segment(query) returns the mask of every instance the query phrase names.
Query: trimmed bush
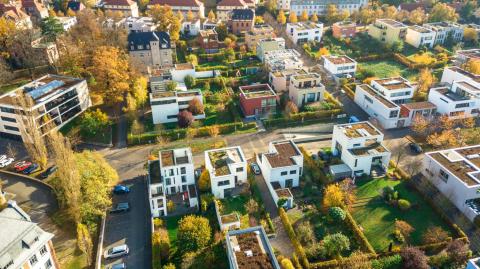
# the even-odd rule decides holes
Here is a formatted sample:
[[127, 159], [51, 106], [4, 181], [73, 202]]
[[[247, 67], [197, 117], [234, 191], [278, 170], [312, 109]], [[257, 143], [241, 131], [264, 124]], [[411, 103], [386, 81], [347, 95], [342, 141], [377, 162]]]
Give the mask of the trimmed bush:
[[368, 240], [364, 234], [360, 229], [355, 221], [351, 215], [350, 212], [346, 211], [346, 221], [347, 225], [351, 228], [353, 232], [360, 244], [363, 250], [364, 251], [370, 254], [376, 255], [376, 253], [374, 249], [371, 245]]
[[399, 199], [398, 202], [398, 206], [401, 210], [405, 211], [409, 209], [410, 209], [411, 205], [409, 201], [404, 199]]
[[310, 268], [309, 263], [302, 245], [300, 243], [294, 231], [287, 214], [286, 214], [285, 210], [281, 207], [280, 209], [279, 207], [279, 213], [281, 220], [290, 239], [294, 248], [295, 252], [299, 258], [303, 267], [303, 268], [307, 269]]
[[372, 261], [372, 268], [375, 269], [396, 269], [400, 268], [402, 263], [402, 259], [400, 255], [396, 254], [396, 255], [380, 258]]
[[324, 110], [305, 112], [298, 113], [294, 114], [289, 118], [264, 119], [263, 122], [266, 128], [270, 128], [279, 127], [285, 126], [289, 124], [300, 122], [311, 120], [323, 120], [330, 119], [336, 115], [340, 114], [343, 111], [340, 109], [334, 109], [332, 110]]
[[344, 220], [346, 218], [346, 214], [345, 214], [344, 210], [339, 207], [330, 207], [328, 211], [329, 217], [336, 222], [340, 222]]

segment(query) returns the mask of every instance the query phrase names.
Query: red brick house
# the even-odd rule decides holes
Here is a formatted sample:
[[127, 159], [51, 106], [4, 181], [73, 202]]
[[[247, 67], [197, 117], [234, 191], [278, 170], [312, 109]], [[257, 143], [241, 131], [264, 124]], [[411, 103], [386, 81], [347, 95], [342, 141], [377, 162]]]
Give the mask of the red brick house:
[[332, 36], [338, 39], [343, 38], [353, 38], [356, 34], [356, 22], [342, 21], [341, 22], [337, 22], [332, 25]]
[[228, 24], [233, 34], [238, 34], [247, 32], [252, 30], [254, 24], [254, 20], [255, 16], [254, 10], [250, 9], [236, 9], [232, 11], [231, 16], [228, 22]]
[[263, 118], [267, 116], [276, 112], [276, 107], [278, 98], [275, 92], [271, 88], [268, 84], [254, 84], [256, 85], [242, 86], [239, 87], [240, 93], [240, 106], [242, 111], [245, 118]]
[[206, 53], [215, 53], [219, 51], [220, 45], [218, 38], [218, 35], [214, 29], [209, 29], [207, 30], [200, 30], [197, 39], [198, 43], [201, 48], [205, 50]]

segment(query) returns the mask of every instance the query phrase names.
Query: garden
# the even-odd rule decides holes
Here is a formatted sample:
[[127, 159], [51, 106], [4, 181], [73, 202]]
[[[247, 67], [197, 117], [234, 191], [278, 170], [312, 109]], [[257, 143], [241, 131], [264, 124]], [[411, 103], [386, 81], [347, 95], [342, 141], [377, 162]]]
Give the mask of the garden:
[[388, 58], [387, 60], [378, 60], [358, 63], [357, 73], [356, 77], [361, 80], [369, 77], [386, 78], [384, 77], [401, 76], [410, 80], [415, 80], [417, 75], [418, 75], [418, 71], [408, 69], [408, 67]]

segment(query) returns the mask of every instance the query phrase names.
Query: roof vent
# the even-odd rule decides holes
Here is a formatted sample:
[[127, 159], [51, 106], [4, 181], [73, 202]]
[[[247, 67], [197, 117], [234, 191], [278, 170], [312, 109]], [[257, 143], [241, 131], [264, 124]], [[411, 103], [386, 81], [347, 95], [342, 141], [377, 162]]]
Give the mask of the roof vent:
[[247, 250], [244, 252], [247, 257], [252, 257], [253, 255], [253, 254], [252, 250]]

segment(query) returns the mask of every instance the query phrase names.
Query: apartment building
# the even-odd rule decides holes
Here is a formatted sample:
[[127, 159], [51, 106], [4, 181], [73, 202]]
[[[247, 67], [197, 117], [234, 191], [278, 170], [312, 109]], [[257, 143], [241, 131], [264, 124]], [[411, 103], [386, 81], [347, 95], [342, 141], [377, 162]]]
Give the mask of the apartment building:
[[356, 31], [357, 26], [355, 22], [347, 21], [341, 21], [333, 24], [331, 28], [332, 28], [332, 36], [338, 39], [345, 38], [351, 38], [355, 37], [357, 30]]
[[288, 87], [288, 92], [290, 100], [297, 105], [298, 108], [301, 108], [307, 105], [317, 102], [321, 102], [324, 98], [325, 86], [321, 82], [321, 78], [320, 74], [316, 73], [308, 73], [306, 74], [296, 74], [290, 77], [290, 83]]
[[119, 13], [126, 17], [132, 16], [133, 17], [138, 17], [139, 15], [138, 6], [137, 2], [136, 2], [132, 0], [104, 0], [103, 3], [103, 7], [104, 11], [118, 12]]
[[131, 32], [128, 36], [128, 47], [129, 55], [137, 61], [142, 64], [145, 69], [149, 67], [159, 68], [173, 65], [172, 51], [169, 34], [166, 32], [160, 32]]
[[229, 269], [245, 269], [258, 268], [279, 269], [281, 268], [277, 260], [273, 249], [270, 244], [269, 239], [262, 226], [257, 226], [239, 230], [231, 230], [226, 233], [226, 245], [229, 264]]
[[248, 49], [252, 50], [256, 49], [256, 47], [259, 41], [262, 40], [276, 37], [275, 33], [273, 29], [270, 25], [266, 24], [262, 24], [258, 25], [254, 25], [250, 31], [245, 32], [245, 43]]
[[294, 187], [298, 187], [300, 183], [300, 177], [303, 172], [303, 154], [292, 140], [285, 140], [270, 142], [268, 152], [256, 155], [256, 160], [262, 172], [263, 177], [272, 196], [276, 204], [279, 199], [284, 198], [288, 200], [284, 206], [290, 209], [293, 205], [293, 197], [289, 189]]
[[377, 19], [374, 23], [370, 24], [368, 30], [368, 34], [373, 38], [383, 43], [391, 45], [392, 44], [399, 41], [403, 41], [406, 37], [408, 26], [400, 22], [390, 19]]
[[455, 66], [451, 66], [449, 67], [445, 67], [442, 75], [441, 82], [444, 83], [453, 84], [454, 81], [466, 81], [471, 83], [477, 86], [480, 86], [480, 75], [477, 75], [467, 71], [464, 69], [460, 67]]
[[290, 12], [295, 12], [299, 17], [305, 9], [309, 16], [315, 14], [320, 15], [324, 15], [327, 9], [328, 5], [332, 4], [336, 6], [338, 10], [347, 10], [351, 13], [360, 9], [360, 8], [368, 5], [368, 0], [290, 0]]
[[435, 41], [436, 32], [430, 29], [421, 26], [415, 25], [408, 27], [405, 42], [417, 48], [425, 47], [428, 48], [433, 48]]
[[[44, 135], [54, 129], [58, 129], [65, 125], [91, 106], [91, 102], [86, 80], [58, 75], [46, 75], [0, 96], [0, 137], [25, 141], [26, 137], [22, 136], [22, 128], [26, 128], [20, 123], [22, 117], [35, 117], [36, 121], [36, 125]], [[24, 116], [22, 116], [24, 107], [18, 101], [20, 95], [24, 95], [32, 101], [30, 106], [25, 108], [30, 111]]]
[[228, 20], [233, 10], [238, 9], [248, 9], [249, 7], [245, 1], [243, 0], [222, 0], [216, 4], [216, 14], [217, 20], [225, 21], [229, 21]]
[[255, 84], [247, 86], [239, 86], [240, 94], [239, 98], [240, 100], [240, 107], [245, 118], [252, 118], [259, 119], [264, 118], [276, 113], [277, 99], [278, 99], [277, 95], [271, 88], [268, 84]]
[[333, 75], [338, 78], [349, 78], [354, 77], [356, 72], [357, 62], [351, 58], [345, 55], [337, 55], [339, 56], [331, 55], [322, 56], [323, 62], [323, 66], [327, 71]]
[[191, 148], [177, 148], [179, 149], [160, 150], [158, 160], [153, 161], [149, 161], [149, 196], [151, 212], [153, 217], [167, 216], [169, 212], [167, 212], [167, 200], [183, 200], [190, 207], [198, 207], [198, 198], [195, 183], [194, 167]]
[[279, 71], [296, 69], [300, 69], [303, 67], [303, 63], [300, 58], [300, 54], [296, 50], [292, 49], [283, 49], [279, 50], [275, 50], [267, 52], [264, 57], [263, 61], [267, 70], [272, 72]]
[[[198, 100], [203, 104], [203, 98], [201, 90], [177, 91], [166, 91], [163, 84], [158, 90], [153, 90], [150, 94], [150, 103], [152, 112], [153, 122], [155, 124], [159, 124], [173, 122], [178, 122], [178, 113], [183, 110], [187, 109], [191, 101], [196, 98]], [[206, 114], [202, 113], [202, 114], [193, 115], [195, 119], [204, 119]]]
[[197, 19], [205, 18], [205, 8], [204, 3], [198, 0], [152, 0], [148, 5], [148, 9], [156, 5], [164, 6], [167, 5], [171, 8], [174, 13], [181, 12], [184, 18], [186, 18], [188, 13], [191, 11]]
[[286, 29], [286, 33], [289, 38], [296, 44], [301, 44], [306, 43], [311, 41], [315, 41], [320, 42], [323, 32], [323, 23], [305, 22], [299, 22], [297, 23], [287, 23]]
[[260, 61], [264, 62], [265, 58], [265, 55], [271, 51], [281, 50], [285, 50], [285, 39], [279, 37], [277, 38], [273, 38], [261, 39], [257, 42], [256, 47], [256, 55], [257, 57]]
[[444, 44], [450, 38], [453, 43], [457, 43], [462, 41], [463, 37], [463, 26], [457, 23], [451, 22], [433, 22], [431, 23], [427, 23], [422, 26], [425, 28], [427, 28], [435, 32], [435, 40], [434, 44]]
[[399, 76], [400, 77], [394, 77], [378, 79], [371, 80], [371, 85], [376, 91], [382, 95], [387, 99], [397, 104], [401, 104], [405, 103], [410, 102], [413, 97], [415, 90], [415, 86], [413, 86], [411, 82], [404, 78]]
[[456, 60], [455, 60], [457, 65], [461, 65], [468, 62], [470, 60], [480, 60], [480, 48], [476, 49], [460, 50], [456, 52]]
[[130, 16], [121, 20], [121, 21], [118, 23], [123, 24], [125, 30], [126, 29], [129, 33], [132, 32], [153, 32], [157, 29], [158, 25], [154, 23], [153, 18], [149, 17], [134, 17]]
[[446, 86], [436, 87], [429, 90], [428, 101], [429, 101], [437, 106], [437, 112], [455, 119], [466, 117], [475, 117], [479, 115], [480, 101], [480, 86], [472, 82], [464, 81], [454, 81], [453, 83]]
[[228, 24], [232, 33], [236, 35], [238, 35], [247, 32], [251, 30], [254, 24], [255, 12], [253, 9], [234, 9], [231, 13], [229, 19]]
[[335, 125], [333, 131], [331, 151], [336, 155], [340, 157], [343, 162], [352, 170], [352, 176], [360, 176], [364, 174], [371, 175], [382, 175], [382, 171], [386, 171], [390, 159], [391, 153], [383, 145], [383, 134], [369, 122], [363, 122]]
[[9, 201], [6, 208], [0, 211], [0, 241], [0, 268], [9, 269], [19, 268], [40, 269], [59, 269], [60, 267], [56, 258], [55, 251], [52, 242], [53, 234], [46, 232], [31, 220], [30, 216], [25, 212], [13, 201]]
[[480, 212], [480, 177], [480, 145], [429, 152], [424, 155], [423, 163], [421, 173], [428, 180], [454, 204], [469, 220], [473, 221]]
[[247, 182], [247, 160], [240, 146], [235, 147], [232, 147], [209, 150], [204, 152], [205, 156], [205, 168], [209, 171], [211, 184], [211, 191], [214, 196], [221, 199], [231, 196], [235, 192], [235, 188], [242, 185]]
[[216, 53], [218, 52], [220, 47], [220, 43], [218, 39], [218, 35], [215, 29], [210, 29], [206, 30], [200, 30], [197, 39], [200, 47], [207, 53]]

